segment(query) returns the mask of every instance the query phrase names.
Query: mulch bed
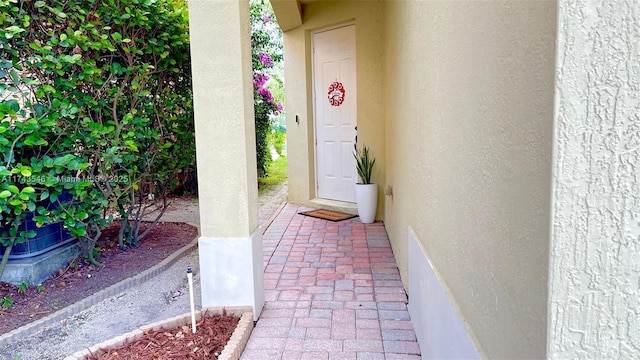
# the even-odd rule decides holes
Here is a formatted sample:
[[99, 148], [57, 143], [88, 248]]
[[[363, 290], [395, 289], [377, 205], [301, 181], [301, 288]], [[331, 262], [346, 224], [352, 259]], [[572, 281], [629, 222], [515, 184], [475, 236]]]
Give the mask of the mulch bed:
[[100, 268], [86, 263], [80, 258], [72, 260], [67, 267], [61, 269], [44, 282], [40, 288], [32, 286], [22, 291], [18, 286], [6, 283], [0, 283], [0, 300], [6, 296], [12, 298], [13, 306], [6, 309], [0, 309], [0, 335], [48, 315], [64, 307], [72, 304], [124, 279], [135, 275], [157, 264], [179, 249], [188, 244], [197, 236], [198, 228], [182, 223], [159, 223], [138, 245], [122, 250], [118, 247], [117, 240], [119, 226], [115, 224], [104, 230], [97, 246], [101, 254], [97, 260], [105, 266]]
[[160, 360], [189, 359], [217, 359], [232, 335], [239, 321], [238, 317], [226, 314], [209, 315], [204, 315], [201, 321], [196, 324], [196, 334], [192, 333], [190, 325], [168, 329], [152, 330], [145, 332], [143, 336], [118, 348], [110, 349], [103, 353], [86, 357], [87, 360], [115, 360], [156, 359]]

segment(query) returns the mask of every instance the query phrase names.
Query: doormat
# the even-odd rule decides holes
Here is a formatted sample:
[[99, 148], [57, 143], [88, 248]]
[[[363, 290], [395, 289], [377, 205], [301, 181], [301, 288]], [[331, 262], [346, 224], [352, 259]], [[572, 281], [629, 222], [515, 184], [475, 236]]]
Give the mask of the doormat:
[[353, 218], [358, 215], [355, 215], [334, 211], [322, 209], [317, 209], [319, 210], [314, 210], [302, 212], [298, 213], [303, 215], [312, 217], [331, 221], [336, 222]]

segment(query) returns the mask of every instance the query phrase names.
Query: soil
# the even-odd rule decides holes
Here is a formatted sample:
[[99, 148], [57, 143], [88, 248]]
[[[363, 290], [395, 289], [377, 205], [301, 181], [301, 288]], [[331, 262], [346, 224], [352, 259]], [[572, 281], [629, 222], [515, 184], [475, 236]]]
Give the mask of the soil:
[[197, 228], [183, 223], [158, 223], [141, 242], [138, 246], [132, 246], [124, 250], [120, 249], [117, 242], [119, 226], [115, 224], [104, 230], [98, 243], [99, 255], [97, 259], [105, 267], [97, 267], [86, 263], [83, 259], [77, 258], [70, 261], [69, 265], [55, 273], [38, 287], [32, 286], [24, 289], [12, 284], [0, 283], [0, 299], [11, 299], [13, 305], [0, 311], [0, 335], [45, 316], [91, 295], [107, 287], [150, 268], [192, 241], [198, 234]]
[[210, 316], [205, 315], [200, 322], [196, 323], [196, 334], [192, 333], [191, 326], [183, 326], [170, 329], [163, 329], [145, 332], [141, 338], [117, 348], [111, 349], [104, 353], [87, 357], [88, 360], [100, 360], [123, 359], [133, 360], [138, 359], [156, 359], [160, 360], [187, 359], [216, 359], [223, 350], [227, 342], [231, 337], [239, 321], [238, 317], [222, 313]]
[[[46, 324], [22, 340], [0, 346], [0, 359], [57, 360], [145, 325], [182, 315], [190, 310], [188, 286], [185, 270], [188, 266], [193, 268], [193, 289], [196, 310], [200, 310], [200, 282], [198, 250], [184, 255], [164, 271], [139, 285], [125, 290], [60, 321]], [[117, 227], [104, 232], [102, 241], [99, 261], [104, 264], [105, 268], [94, 268], [79, 259], [72, 265], [55, 274], [50, 281], [44, 283], [40, 291], [34, 287], [27, 289], [22, 295], [17, 287], [0, 284], [0, 306], [3, 297], [10, 296], [15, 305], [8, 309], [0, 309], [0, 334], [36, 320], [130, 276], [153, 266], [195, 238], [197, 229], [185, 224], [199, 225], [198, 198], [191, 195], [171, 198], [171, 204], [162, 217], [162, 223], [141, 242], [140, 246], [121, 251], [115, 246]], [[259, 204], [259, 225], [268, 226], [272, 217], [286, 198], [287, 183], [274, 186], [260, 187]], [[106, 277], [113, 276], [112, 281], [102, 280], [98, 275]], [[144, 220], [153, 220], [157, 214], [153, 213]]]

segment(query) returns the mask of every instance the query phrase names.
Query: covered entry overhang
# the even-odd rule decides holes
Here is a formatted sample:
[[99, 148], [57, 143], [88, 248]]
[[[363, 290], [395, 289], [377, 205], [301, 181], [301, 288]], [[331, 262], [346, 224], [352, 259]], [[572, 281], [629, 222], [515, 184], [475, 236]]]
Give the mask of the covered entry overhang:
[[[386, 199], [383, 193], [386, 185], [384, 99], [384, 1], [355, 1], [273, 0], [272, 5], [277, 19], [283, 31], [286, 87], [285, 92], [285, 104], [287, 116], [287, 143], [289, 168], [288, 199], [294, 203], [316, 208], [320, 207], [355, 213], [355, 184], [358, 180], [355, 170], [355, 162], [352, 155], [356, 136], [359, 148], [366, 145], [376, 160], [372, 181], [378, 184], [378, 204], [375, 219], [383, 219]], [[331, 88], [334, 83], [345, 85], [344, 103], [329, 106]], [[350, 33], [338, 31], [349, 26], [354, 30], [353, 42], [348, 39]], [[354, 49], [353, 53], [346, 51], [351, 45]], [[353, 68], [353, 75], [349, 72], [346, 68]], [[336, 32], [331, 36], [325, 36], [331, 32]]]
[[299, 0], [270, 0], [271, 4], [277, 19], [279, 25], [283, 32], [285, 32], [302, 25], [302, 11], [301, 4]]

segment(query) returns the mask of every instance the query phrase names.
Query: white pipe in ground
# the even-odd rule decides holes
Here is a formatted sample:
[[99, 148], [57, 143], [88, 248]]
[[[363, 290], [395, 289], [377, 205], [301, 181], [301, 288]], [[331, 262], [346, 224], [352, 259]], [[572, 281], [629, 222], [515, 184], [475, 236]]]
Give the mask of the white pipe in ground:
[[194, 304], [193, 281], [193, 279], [192, 270], [190, 266], [188, 266], [187, 273], [188, 282], [189, 286], [190, 300], [191, 313], [192, 329], [192, 333], [196, 333], [195, 309]]

